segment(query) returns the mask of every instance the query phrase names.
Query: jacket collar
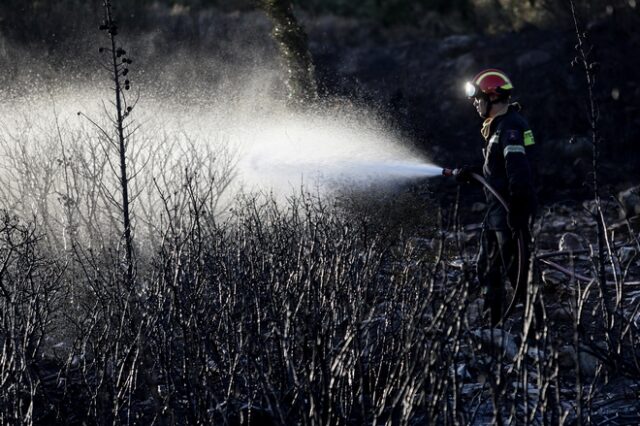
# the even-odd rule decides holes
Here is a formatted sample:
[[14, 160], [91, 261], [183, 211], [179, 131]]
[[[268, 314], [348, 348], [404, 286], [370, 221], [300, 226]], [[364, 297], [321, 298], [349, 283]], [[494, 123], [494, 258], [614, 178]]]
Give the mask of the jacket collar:
[[505, 115], [509, 112], [514, 110], [519, 112], [521, 109], [521, 105], [516, 102], [515, 103], [509, 104], [504, 107], [495, 115], [484, 120], [483, 125], [482, 123], [481, 133], [486, 142], [491, 135], [491, 126], [495, 119]]

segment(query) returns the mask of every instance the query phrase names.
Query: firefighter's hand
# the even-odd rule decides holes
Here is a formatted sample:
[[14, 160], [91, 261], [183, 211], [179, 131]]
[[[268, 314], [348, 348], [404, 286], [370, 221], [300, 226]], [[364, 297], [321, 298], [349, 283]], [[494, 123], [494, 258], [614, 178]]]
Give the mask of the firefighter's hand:
[[472, 173], [476, 172], [477, 167], [467, 165], [463, 165], [463, 166], [459, 168], [454, 170], [454, 175], [456, 182], [461, 183], [470, 183], [472, 180]]

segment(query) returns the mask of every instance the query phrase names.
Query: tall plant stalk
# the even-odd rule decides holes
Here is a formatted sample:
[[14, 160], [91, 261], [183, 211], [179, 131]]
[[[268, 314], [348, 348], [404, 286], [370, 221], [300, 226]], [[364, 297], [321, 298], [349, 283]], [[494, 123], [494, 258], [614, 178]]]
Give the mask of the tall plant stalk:
[[606, 289], [605, 252], [606, 227], [602, 210], [600, 195], [599, 168], [601, 138], [599, 130], [599, 108], [594, 96], [595, 79], [598, 63], [593, 60], [591, 55], [593, 48], [587, 40], [587, 33], [581, 27], [577, 14], [576, 8], [573, 0], [569, 0], [577, 41], [575, 47], [577, 54], [571, 65], [579, 65], [584, 71], [587, 84], [588, 115], [592, 146], [592, 182], [595, 210], [594, 214], [597, 225], [597, 257], [598, 279], [602, 292], [605, 311], [610, 315]]
[[127, 107], [123, 90], [129, 90], [130, 82], [126, 77], [129, 71], [127, 66], [133, 62], [126, 56], [126, 52], [117, 42], [118, 27], [113, 17], [112, 4], [110, 0], [104, 0], [104, 8], [105, 20], [100, 29], [107, 32], [110, 43], [110, 64], [112, 68], [114, 87], [116, 118], [114, 123], [117, 133], [116, 145], [119, 158], [119, 166], [120, 172], [119, 181], [122, 198], [121, 207], [124, 231], [125, 256], [127, 284], [131, 284], [133, 280], [133, 247], [131, 225], [130, 200], [128, 187], [129, 181], [127, 169], [127, 138], [124, 131], [124, 121], [131, 111], [133, 107]]

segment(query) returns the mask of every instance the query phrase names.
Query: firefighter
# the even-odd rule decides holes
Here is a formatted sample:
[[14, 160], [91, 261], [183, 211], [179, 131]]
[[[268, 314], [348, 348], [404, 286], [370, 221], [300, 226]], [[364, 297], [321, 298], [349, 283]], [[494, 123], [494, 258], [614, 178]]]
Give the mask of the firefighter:
[[[519, 104], [510, 102], [513, 85], [505, 73], [497, 69], [487, 69], [477, 74], [465, 87], [467, 97], [472, 100], [477, 112], [484, 120], [481, 131], [484, 141], [483, 154], [485, 163], [481, 166], [464, 166], [456, 171], [456, 181], [461, 182], [471, 182], [471, 173], [482, 174], [487, 182], [496, 190], [507, 203], [508, 212], [491, 192], [485, 190], [487, 202], [487, 211], [484, 222], [477, 267], [478, 277], [485, 296], [485, 306], [489, 306], [492, 326], [499, 325], [507, 308], [504, 299], [505, 290], [502, 276], [504, 271], [516, 292], [513, 299], [519, 302], [525, 302], [529, 260], [530, 225], [536, 206], [532, 164], [535, 141], [533, 134], [526, 120], [521, 114]], [[518, 237], [522, 238], [522, 249], [523, 259], [519, 260]], [[518, 286], [518, 275], [521, 282]]]

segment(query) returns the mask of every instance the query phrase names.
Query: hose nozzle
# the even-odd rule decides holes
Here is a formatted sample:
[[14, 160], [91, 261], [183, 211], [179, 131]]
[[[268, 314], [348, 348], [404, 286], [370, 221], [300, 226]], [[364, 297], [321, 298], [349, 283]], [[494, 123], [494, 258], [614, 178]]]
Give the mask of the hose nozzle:
[[442, 171], [442, 175], [448, 177], [454, 176], [455, 174], [455, 169], [445, 168], [443, 168]]

